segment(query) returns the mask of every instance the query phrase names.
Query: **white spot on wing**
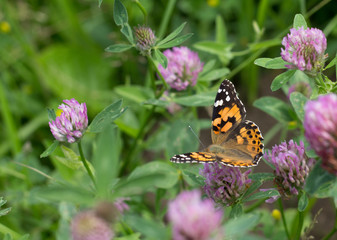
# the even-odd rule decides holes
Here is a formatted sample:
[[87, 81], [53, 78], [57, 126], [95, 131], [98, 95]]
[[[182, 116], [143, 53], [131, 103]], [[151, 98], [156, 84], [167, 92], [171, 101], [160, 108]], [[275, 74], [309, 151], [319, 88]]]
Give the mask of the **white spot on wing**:
[[222, 100], [217, 100], [214, 104], [215, 107], [222, 106], [223, 104], [223, 100], [221, 99]]
[[227, 103], [228, 102], [230, 101], [230, 97], [228, 95], [226, 98]]

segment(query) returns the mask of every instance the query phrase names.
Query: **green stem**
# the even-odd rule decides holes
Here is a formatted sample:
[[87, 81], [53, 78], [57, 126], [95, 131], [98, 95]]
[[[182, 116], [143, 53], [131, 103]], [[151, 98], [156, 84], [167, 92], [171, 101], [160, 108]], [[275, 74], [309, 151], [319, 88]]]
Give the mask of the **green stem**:
[[282, 200], [280, 197], [278, 200], [280, 212], [281, 212], [282, 220], [283, 224], [288, 240], [292, 239], [290, 237], [290, 236], [287, 226], [284, 212]]
[[84, 156], [82, 148], [81, 141], [78, 142], [78, 147], [81, 159], [82, 163], [83, 161], [84, 166], [86, 169], [91, 179], [95, 186], [96, 184], [94, 176], [91, 171]]
[[[125, 172], [128, 167], [130, 163], [139, 141], [143, 136], [144, 135], [146, 126], [148, 126], [148, 123], [151, 117], [155, 110], [156, 106], [152, 106], [151, 110], [147, 113], [144, 119], [136, 137], [130, 149], [128, 152], [124, 162], [121, 168], [121, 173]], [[153, 59], [150, 55], [147, 55], [147, 58], [150, 65], [151, 65], [149, 69], [151, 74], [149, 75], [154, 75], [153, 69], [153, 67], [155, 71], [159, 76], [162, 82], [163, 86], [160, 92], [156, 95], [156, 99], [160, 98], [166, 89], [168, 89], [168, 85], [167, 83], [160, 72], [156, 64]], [[151, 84], [155, 94], [155, 77], [151, 76]]]
[[135, 2], [138, 7], [141, 11], [144, 16], [144, 23], [147, 24], [147, 15], [148, 15], [146, 10], [139, 1], [140, 0], [133, 0], [133, 2]]
[[308, 18], [324, 6], [332, 0], [324, 0], [319, 3], [309, 11], [305, 14], [305, 18]]
[[249, 64], [253, 61], [265, 51], [269, 48], [261, 48], [256, 52], [254, 53], [244, 61], [232, 70], [226, 77], [221, 79], [217, 85], [217, 86], [221, 84], [222, 81], [226, 78], [226, 79], [230, 79], [238, 73]]
[[137, 146], [138, 142], [142, 137], [145, 131], [146, 126], [148, 126], [148, 123], [151, 117], [155, 110], [156, 106], [152, 106], [151, 110], [148, 112], [147, 113], [144, 119], [136, 137], [125, 159], [121, 168], [121, 173], [125, 172], [129, 165], [131, 161], [133, 155]]
[[149, 54], [147, 57], [149, 62], [151, 63], [154, 68], [156, 72], [159, 76], [160, 80], [162, 81], [163, 87], [160, 92], [156, 96], [157, 99], [161, 97], [164, 91], [168, 89], [169, 88], [167, 83], [162, 75], [153, 59]]
[[244, 213], [248, 213], [251, 212], [260, 206], [264, 203], [266, 199], [261, 199], [257, 201], [252, 204], [246, 209], [245, 208]]
[[304, 0], [300, 0], [300, 10], [302, 15], [305, 15], [306, 13], [306, 1]]
[[167, 27], [169, 22], [174, 9], [175, 3], [176, 5], [176, 0], [169, 0], [169, 1], [166, 7], [165, 8], [165, 12], [161, 22], [160, 27], [158, 33], [158, 37], [161, 38], [166, 31]]
[[179, 177], [180, 181], [181, 185], [180, 183], [181, 189], [181, 191], [183, 191], [187, 189], [185, 184], [182, 172], [181, 170], [179, 174], [180, 176]]
[[[297, 228], [296, 239], [300, 239], [303, 225], [304, 217], [304, 213], [303, 211], [299, 211], [298, 209], [298, 224]], [[299, 194], [298, 197], [298, 203], [300, 199], [302, 195], [302, 194]]]
[[329, 238], [337, 232], [337, 208], [335, 211], [335, 223], [333, 229], [323, 238], [322, 239], [322, 240], [326, 240], [331, 239]]

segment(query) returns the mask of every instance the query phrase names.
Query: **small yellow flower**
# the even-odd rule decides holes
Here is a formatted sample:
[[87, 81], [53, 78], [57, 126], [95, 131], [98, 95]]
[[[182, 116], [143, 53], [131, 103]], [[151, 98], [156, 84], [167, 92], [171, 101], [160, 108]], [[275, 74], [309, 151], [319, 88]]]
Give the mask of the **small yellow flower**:
[[287, 123], [289, 124], [288, 125], [289, 129], [295, 129], [297, 126], [297, 121], [291, 121]]
[[63, 111], [64, 110], [58, 109], [56, 111], [56, 117], [62, 116], [61, 115]]
[[280, 220], [281, 218], [281, 212], [279, 210], [275, 209], [272, 211], [272, 217], [276, 220]]
[[220, 1], [218, 0], [207, 0], [207, 4], [211, 7], [217, 7], [218, 6]]
[[5, 33], [6, 33], [10, 32], [11, 28], [8, 22], [6, 21], [1, 21], [0, 24], [0, 32]]

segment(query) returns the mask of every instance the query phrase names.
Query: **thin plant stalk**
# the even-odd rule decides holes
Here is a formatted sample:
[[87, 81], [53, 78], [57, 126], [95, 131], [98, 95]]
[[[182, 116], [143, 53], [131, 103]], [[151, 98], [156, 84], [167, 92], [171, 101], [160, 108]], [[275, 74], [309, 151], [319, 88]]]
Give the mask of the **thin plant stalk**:
[[290, 236], [287, 226], [285, 217], [283, 205], [282, 200], [281, 198], [278, 199], [279, 207], [281, 214], [283, 224], [288, 240], [292, 239], [290, 237]]
[[144, 17], [144, 22], [146, 25], [147, 21], [147, 17], [148, 15], [146, 10], [139, 1], [140, 0], [133, 0], [133, 1], [138, 7], [141, 11]]
[[[136, 148], [139, 141], [145, 133], [145, 129], [148, 125], [148, 123], [150, 119], [156, 108], [156, 106], [152, 106], [151, 110], [147, 113], [143, 121], [136, 137], [123, 163], [121, 170], [122, 174], [127, 169], [130, 163]], [[156, 95], [156, 99], [160, 98], [166, 89], [168, 89], [168, 85], [167, 83], [160, 72], [156, 64], [153, 59], [150, 55], [147, 55], [147, 57], [148, 61], [151, 66], [149, 67], [151, 78], [152, 84], [152, 86], [155, 86], [155, 78], [152, 77], [155, 73], [157, 73], [163, 84], [163, 86], [160, 92]]]
[[168, 89], [168, 85], [158, 68], [158, 67], [151, 56], [148, 55], [148, 60], [153, 67], [154, 67], [155, 71], [158, 75], [161, 81], [162, 81], [163, 87], [160, 93], [161, 94], [156, 95], [157, 100], [162, 95], [164, 91]]
[[251, 212], [256, 209], [264, 203], [265, 203], [265, 200], [267, 199], [261, 199], [255, 202], [246, 209], [245, 208], [244, 213], [248, 213]]
[[147, 112], [147, 113], [144, 119], [136, 137], [134, 140], [132, 145], [125, 159], [121, 168], [121, 173], [125, 172], [129, 165], [131, 161], [133, 155], [137, 146], [138, 142], [142, 137], [144, 134], [146, 126], [148, 126], [148, 123], [155, 110], [156, 106], [152, 106], [151, 110]]
[[326, 240], [330, 239], [332, 235], [334, 235], [337, 231], [337, 208], [335, 211], [335, 223], [333, 229], [323, 238], [322, 239], [322, 240]]
[[[296, 239], [300, 239], [303, 225], [304, 217], [304, 213], [303, 211], [299, 211], [298, 209], [298, 223], [296, 235]], [[298, 201], [299, 201], [302, 195], [301, 193], [298, 197]]]
[[87, 172], [91, 179], [94, 184], [95, 185], [96, 185], [95, 178], [87, 163], [87, 161], [85, 159], [82, 148], [81, 141], [78, 142], [78, 147], [80, 155], [80, 158]]
[[177, 0], [169, 0], [165, 8], [164, 16], [163, 17], [159, 28], [158, 35], [159, 38], [163, 37], [164, 33], [165, 33], [172, 14]]

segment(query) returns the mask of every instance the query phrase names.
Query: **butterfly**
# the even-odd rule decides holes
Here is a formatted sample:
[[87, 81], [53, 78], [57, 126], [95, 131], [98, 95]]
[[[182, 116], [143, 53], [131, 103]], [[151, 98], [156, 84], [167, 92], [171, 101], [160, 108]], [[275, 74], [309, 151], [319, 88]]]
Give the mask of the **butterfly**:
[[262, 157], [264, 146], [262, 142], [263, 138], [259, 127], [253, 122], [249, 120], [245, 120], [246, 116], [246, 111], [244, 105], [238, 97], [234, 86], [232, 82], [228, 80], [224, 80], [221, 84], [218, 90], [213, 107], [212, 124], [212, 128], [211, 132], [212, 138], [212, 144], [203, 151], [199, 152], [192, 152], [173, 156], [169, 161], [176, 163], [211, 163], [218, 162], [231, 167], [249, 167], [256, 166]]

